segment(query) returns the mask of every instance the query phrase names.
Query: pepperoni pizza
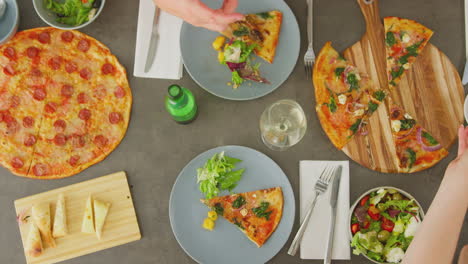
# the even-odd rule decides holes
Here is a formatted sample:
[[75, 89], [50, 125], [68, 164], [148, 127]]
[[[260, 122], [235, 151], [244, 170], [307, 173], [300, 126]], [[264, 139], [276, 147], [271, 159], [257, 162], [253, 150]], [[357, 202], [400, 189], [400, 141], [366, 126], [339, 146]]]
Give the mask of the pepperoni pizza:
[[46, 179], [60, 178], [73, 175], [102, 160], [118, 145], [124, 136], [129, 122], [132, 97], [125, 70], [108, 48], [98, 41], [78, 31], [67, 31], [47, 27], [28, 30], [17, 33], [15, 37], [0, 47], [0, 163], [14, 174], [31, 178]]

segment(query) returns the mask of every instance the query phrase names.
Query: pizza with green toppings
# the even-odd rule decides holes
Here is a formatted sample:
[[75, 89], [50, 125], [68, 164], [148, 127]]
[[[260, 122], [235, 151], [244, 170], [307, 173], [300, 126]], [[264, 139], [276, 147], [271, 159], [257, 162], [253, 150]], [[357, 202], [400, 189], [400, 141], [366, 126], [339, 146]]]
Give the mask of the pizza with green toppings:
[[396, 87], [407, 70], [411, 68], [411, 65], [415, 62], [417, 57], [422, 51], [433, 34], [433, 31], [418, 23], [412, 20], [395, 17], [386, 17], [384, 20], [385, 34], [386, 52], [389, 87], [392, 88]]
[[253, 242], [260, 248], [266, 242], [281, 221], [283, 208], [283, 195], [281, 187], [273, 188], [223, 196], [201, 201], [202, 202], [228, 221], [235, 225]]
[[397, 158], [399, 166], [399, 172], [410, 173], [416, 172], [430, 167], [436, 164], [448, 154], [447, 150], [442, 147], [438, 140], [437, 140], [426, 130], [419, 125], [414, 118], [397, 105], [396, 106], [389, 97], [390, 119], [393, 137], [395, 144]]
[[316, 109], [318, 116], [324, 130], [334, 144], [338, 149], [342, 149], [351, 139], [357, 133], [366, 133], [364, 128], [369, 117], [377, 110], [379, 105], [386, 97], [386, 93], [382, 90], [378, 90], [367, 76], [359, 72], [356, 67], [348, 62], [332, 47], [329, 41], [321, 51], [315, 63], [313, 78], [316, 100], [317, 104]]

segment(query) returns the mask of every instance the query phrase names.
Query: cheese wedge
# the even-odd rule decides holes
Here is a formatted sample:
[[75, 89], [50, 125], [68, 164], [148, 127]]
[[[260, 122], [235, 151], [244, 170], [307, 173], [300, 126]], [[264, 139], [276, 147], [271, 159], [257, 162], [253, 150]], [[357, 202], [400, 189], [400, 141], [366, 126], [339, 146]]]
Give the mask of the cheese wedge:
[[92, 198], [93, 197], [89, 196], [86, 202], [86, 206], [83, 218], [82, 226], [81, 231], [82, 233], [86, 233], [91, 234], [95, 233], [94, 223], [94, 219], [92, 202]]
[[65, 199], [63, 194], [59, 194], [58, 199], [56, 205], [53, 228], [53, 236], [54, 238], [61, 237], [67, 235], [68, 231], [67, 230], [67, 225], [65, 203]]
[[43, 247], [41, 239], [39, 230], [36, 225], [32, 221], [30, 227], [29, 232], [27, 237], [26, 248], [26, 254], [33, 257], [37, 257], [41, 255], [43, 251]]
[[54, 247], [56, 246], [55, 241], [52, 235], [51, 228], [51, 220], [50, 207], [49, 203], [39, 203], [41, 204], [37, 204], [32, 207], [32, 217], [39, 230], [43, 240], [50, 247]]
[[105, 223], [106, 218], [111, 204], [107, 202], [103, 202], [95, 199], [94, 202], [95, 225], [96, 233], [98, 238], [101, 239], [103, 227]]

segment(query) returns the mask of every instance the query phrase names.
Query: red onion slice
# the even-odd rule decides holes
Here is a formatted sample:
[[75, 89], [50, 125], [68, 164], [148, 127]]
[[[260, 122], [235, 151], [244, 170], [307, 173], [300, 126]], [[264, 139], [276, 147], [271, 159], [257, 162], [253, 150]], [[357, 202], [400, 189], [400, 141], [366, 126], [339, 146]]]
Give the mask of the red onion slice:
[[402, 139], [406, 137], [412, 133], [415, 127], [414, 125], [413, 127], [408, 130], [407, 131], [407, 132], [402, 135], [398, 135], [397, 138], [398, 139]]
[[422, 129], [420, 126], [417, 131], [417, 140], [418, 142], [422, 147], [425, 151], [427, 151], [431, 152], [439, 150], [441, 147], [441, 145], [439, 144], [432, 146], [428, 146], [424, 144], [422, 137]]

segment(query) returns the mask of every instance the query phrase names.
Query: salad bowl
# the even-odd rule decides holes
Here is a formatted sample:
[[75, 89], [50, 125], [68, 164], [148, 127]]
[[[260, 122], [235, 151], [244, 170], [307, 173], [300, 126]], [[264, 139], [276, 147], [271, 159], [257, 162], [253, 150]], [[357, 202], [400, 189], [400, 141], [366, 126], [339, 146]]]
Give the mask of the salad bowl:
[[[405, 191], [395, 187], [389, 186], [384, 186], [380, 187], [373, 188], [367, 191], [360, 196], [353, 204], [350, 209], [349, 214], [349, 224], [348, 233], [350, 242], [352, 242], [354, 235], [351, 227], [352, 227], [353, 218], [355, 210], [362, 200], [367, 197], [372, 193], [377, 192], [380, 190], [391, 190], [396, 192], [394, 193], [398, 193], [407, 198], [414, 201], [414, 203], [418, 208], [417, 215], [421, 221], [424, 219], [425, 213], [420, 204], [412, 195]], [[395, 262], [380, 262], [373, 259], [366, 254], [359, 254], [362, 255], [370, 261], [377, 264], [395, 264]]]

